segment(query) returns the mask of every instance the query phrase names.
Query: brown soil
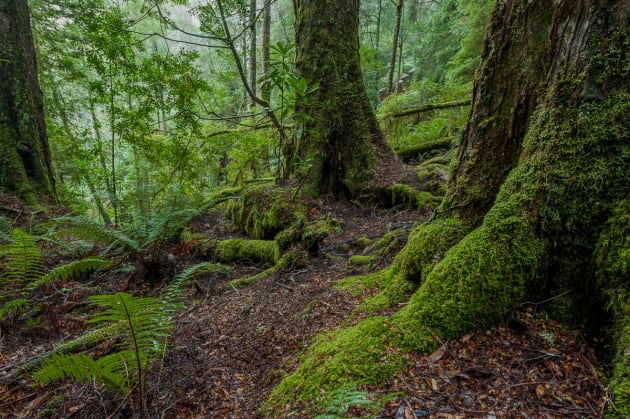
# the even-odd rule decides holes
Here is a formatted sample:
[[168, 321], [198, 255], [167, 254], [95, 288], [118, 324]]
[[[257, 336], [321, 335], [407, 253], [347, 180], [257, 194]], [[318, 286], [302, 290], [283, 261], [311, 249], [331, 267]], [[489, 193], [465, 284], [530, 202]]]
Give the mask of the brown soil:
[[[312, 218], [327, 216], [337, 219], [343, 232], [329, 234], [317, 257], [309, 257], [304, 265], [287, 267], [239, 291], [228, 286], [229, 280], [260, 272], [263, 267], [248, 260], [233, 264], [233, 274], [197, 275], [185, 295], [186, 307], [177, 315], [174, 336], [162, 361], [156, 364], [148, 378], [147, 411], [150, 418], [252, 418], [261, 416], [259, 408], [283, 375], [293, 370], [299, 355], [318, 332], [330, 330], [339, 325], [361, 300], [333, 287], [339, 278], [370, 272], [386, 267], [403, 244], [413, 225], [429, 215], [401, 209], [376, 208], [368, 202], [362, 207], [321, 198], [308, 204]], [[590, 348], [574, 333], [530, 310], [523, 310], [517, 323], [468, 334], [458, 341], [445, 342], [441, 350], [431, 355], [411, 354], [406, 368], [391, 381], [376, 387], [360, 388], [373, 398], [392, 393], [400, 394], [379, 409], [375, 416], [386, 418], [443, 417], [601, 417], [607, 394], [597, 375], [598, 364]], [[85, 418], [138, 416], [138, 400], [113, 394], [92, 383], [62, 382], [35, 388], [28, 373], [18, 368], [27, 361], [86, 331], [86, 298], [90, 295], [125, 290], [135, 295], [158, 295], [168, 280], [168, 275], [151, 284], [126, 273], [109, 272], [46, 287], [31, 298], [30, 307], [42, 307], [31, 316], [21, 315], [2, 324], [0, 339], [0, 417], [64, 417]], [[363, 251], [355, 242], [362, 237], [377, 238], [394, 229], [399, 230], [399, 242], [371, 266], [351, 265], [347, 258]], [[221, 239], [238, 235], [217, 211], [194, 220], [190, 231]], [[178, 271], [200, 261], [189, 246], [179, 244], [167, 250], [176, 257]], [[4, 197], [0, 204], [0, 213], [10, 217], [18, 214], [2, 207], [19, 208], [23, 222], [25, 209]], [[86, 351], [91, 355], [109, 351], [112, 341]], [[49, 254], [47, 260], [52, 265], [68, 261]], [[350, 407], [349, 415], [362, 416], [367, 412]], [[134, 263], [134, 259], [124, 255], [118, 261]], [[296, 411], [291, 417], [309, 417]]]

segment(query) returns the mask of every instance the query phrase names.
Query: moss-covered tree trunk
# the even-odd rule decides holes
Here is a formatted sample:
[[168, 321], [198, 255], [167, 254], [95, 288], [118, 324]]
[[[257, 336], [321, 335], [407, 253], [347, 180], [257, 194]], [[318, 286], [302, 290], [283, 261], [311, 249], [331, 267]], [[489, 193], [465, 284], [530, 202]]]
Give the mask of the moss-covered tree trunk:
[[[393, 316], [372, 318], [314, 348], [296, 373], [282, 382], [275, 394], [309, 392], [319, 388], [334, 388], [343, 382], [375, 383], [403, 363], [385, 347], [394, 346], [409, 350], [432, 351], [442, 338], [456, 338], [473, 329], [493, 325], [512, 314], [523, 301], [539, 301], [571, 291], [566, 297], [553, 299], [557, 309], [568, 315], [586, 319], [606, 307], [613, 310], [613, 342], [617, 355], [611, 387], [619, 416], [630, 416], [630, 338], [630, 211], [630, 29], [630, 0], [527, 1], [497, 0], [486, 38], [468, 126], [440, 216], [414, 231], [389, 272], [387, 286], [412, 281], [420, 285], [406, 306]], [[374, 351], [374, 344], [384, 349]]]
[[[402, 339], [410, 348], [427, 349], [433, 334], [452, 339], [473, 328], [487, 326], [506, 318], [523, 300], [538, 301], [569, 291], [568, 297], [555, 301], [563, 315], [585, 319], [602, 311], [601, 300], [593, 297], [599, 291], [609, 296], [611, 285], [624, 300], [613, 317], [623, 324], [615, 329], [628, 330], [628, 275], [624, 280], [600, 277], [607, 270], [593, 250], [611, 239], [607, 221], [630, 192], [630, 0], [528, 1], [497, 1], [485, 43], [481, 67], [476, 80], [471, 114], [443, 207], [443, 218], [416, 231], [396, 262], [399, 276], [423, 283], [406, 308], [399, 312], [394, 322], [408, 334]], [[453, 232], [474, 229], [446, 252], [433, 246], [430, 235], [451, 236], [453, 245], [460, 236]], [[627, 390], [630, 371], [627, 361], [623, 366], [625, 395], [617, 399], [630, 414]], [[627, 354], [630, 350], [627, 339], [617, 339], [617, 350]], [[433, 266], [436, 255], [445, 257]], [[600, 273], [598, 278], [588, 274], [595, 271]]]
[[380, 159], [394, 159], [385, 145], [365, 90], [360, 64], [358, 31], [359, 19], [359, 0], [294, 0], [296, 18], [297, 70], [311, 86], [319, 82], [319, 88], [307, 97], [307, 101], [300, 104], [298, 111], [308, 116], [307, 128], [293, 146], [288, 148], [287, 158], [293, 166], [293, 172], [307, 178], [307, 183], [315, 194], [331, 192], [338, 196], [352, 197], [357, 195], [373, 175]]
[[36, 56], [31, 30], [29, 10], [26, 0], [0, 0], [0, 188], [6, 191], [16, 192], [20, 197], [31, 200], [38, 193], [54, 195], [54, 181], [44, 117], [43, 100], [38, 80]]

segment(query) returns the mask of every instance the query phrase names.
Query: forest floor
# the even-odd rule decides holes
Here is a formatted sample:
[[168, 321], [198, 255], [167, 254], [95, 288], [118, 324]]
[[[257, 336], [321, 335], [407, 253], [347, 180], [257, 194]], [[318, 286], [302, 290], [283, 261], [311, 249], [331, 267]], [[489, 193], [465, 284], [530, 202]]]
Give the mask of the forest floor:
[[[387, 209], [322, 199], [309, 202], [310, 216], [335, 218], [341, 228], [324, 239], [318, 255], [308, 259], [304, 265], [286, 267], [240, 290], [227, 285], [231, 279], [256, 274], [264, 268], [248, 260], [233, 264], [231, 274], [197, 275], [186, 293], [186, 307], [177, 315], [174, 336], [162, 361], [157, 363], [148, 378], [146, 401], [149, 418], [254, 418], [262, 415], [259, 409], [279, 380], [294, 368], [299, 356], [317, 334], [347, 323], [348, 316], [366, 295], [354, 296], [335, 287], [340, 278], [374, 272], [387, 266], [402, 246], [413, 226], [429, 216], [402, 208]], [[600, 380], [601, 366], [585, 337], [578, 330], [569, 330], [545, 316], [543, 303], [519, 306], [514, 319], [491, 329], [475, 331], [455, 341], [447, 341], [433, 355], [410, 353], [404, 369], [376, 387], [358, 386], [371, 399], [389, 398], [372, 414], [358, 407], [349, 407], [345, 417], [417, 418], [510, 417], [530, 418], [601, 417], [608, 399], [605, 386]], [[41, 308], [34, 316], [20, 316], [0, 329], [0, 372], [13, 370], [58, 344], [86, 332], [86, 297], [98, 293], [111, 293], [124, 290], [135, 295], [158, 295], [167, 282], [167, 277], [152, 284], [135, 280], [127, 273], [112, 273], [58, 284], [32, 297], [31, 306]], [[26, 418], [37, 417], [110, 418], [132, 416], [139, 401], [113, 394], [92, 383], [60, 382], [54, 385], [34, 386], [28, 372], [8, 378], [0, 373], [0, 418]], [[219, 212], [210, 212], [193, 220], [190, 231], [218, 239], [240, 236]], [[395, 229], [393, 244], [368, 266], [348, 263], [351, 255], [367, 252], [356, 240], [362, 238], [376, 239]], [[23, 226], [64, 212], [58, 208], [51, 214], [32, 214], [13, 198], [1, 197], [0, 212]], [[168, 251], [176, 257], [178, 271], [201, 261], [184, 245], [175, 245]], [[294, 405], [282, 416], [299, 418], [310, 417]], [[107, 351], [112, 342], [86, 351], [91, 355]]]

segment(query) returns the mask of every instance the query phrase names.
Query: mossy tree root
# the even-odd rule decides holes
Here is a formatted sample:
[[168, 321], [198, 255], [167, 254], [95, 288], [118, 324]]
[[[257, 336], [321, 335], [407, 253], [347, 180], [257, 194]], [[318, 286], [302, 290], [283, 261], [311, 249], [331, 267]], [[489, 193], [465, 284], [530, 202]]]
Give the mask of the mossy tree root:
[[610, 382], [614, 408], [609, 411], [611, 417], [630, 417], [630, 199], [626, 199], [618, 204], [608, 222], [607, 227], [600, 237], [596, 247], [594, 261], [594, 269], [596, 273], [597, 286], [606, 303], [606, 307], [612, 319], [611, 334], [613, 340], [614, 356], [612, 374]]

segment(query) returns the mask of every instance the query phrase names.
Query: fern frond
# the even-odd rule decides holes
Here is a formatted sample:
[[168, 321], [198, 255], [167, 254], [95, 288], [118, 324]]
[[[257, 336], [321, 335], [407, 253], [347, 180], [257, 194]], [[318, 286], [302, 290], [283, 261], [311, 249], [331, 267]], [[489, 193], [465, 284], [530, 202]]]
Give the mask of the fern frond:
[[111, 338], [120, 340], [119, 351], [94, 360], [84, 354], [55, 354], [36, 371], [33, 376], [36, 381], [42, 383], [68, 378], [80, 381], [85, 381], [92, 378], [114, 390], [128, 392], [133, 382], [142, 377], [147, 366], [159, 357], [164, 349], [164, 344], [169, 337], [173, 326], [172, 316], [167, 310], [163, 310], [163, 302], [156, 298], [148, 298], [134, 297], [126, 293], [118, 293], [114, 295], [97, 295], [89, 298], [91, 304], [105, 307], [105, 310], [92, 315], [88, 322], [100, 324], [98, 328], [86, 334], [90, 341]]
[[209, 209], [214, 207], [226, 201], [239, 198], [244, 188], [241, 186], [237, 187], [232, 187], [223, 189], [218, 191], [205, 201], [202, 208], [205, 209]]
[[162, 295], [162, 299], [166, 305], [175, 305], [179, 296], [192, 277], [198, 272], [208, 266], [211, 262], [203, 262], [184, 270], [176, 275], [166, 288]]
[[61, 280], [75, 278], [85, 273], [96, 269], [100, 267], [112, 266], [112, 262], [108, 259], [95, 257], [86, 257], [86, 258], [68, 263], [54, 268], [40, 279], [30, 284], [30, 288], [35, 288], [50, 281]]
[[28, 281], [34, 281], [40, 279], [45, 273], [42, 254], [40, 250], [36, 245], [34, 237], [16, 227], [10, 234], [11, 243], [8, 245], [6, 256], [7, 279], [11, 282]]
[[0, 241], [5, 242], [10, 242], [11, 240], [10, 235], [12, 231], [15, 227], [14, 221], [4, 216], [0, 216]]
[[6, 318], [17, 316], [21, 311], [28, 307], [29, 301], [24, 298], [17, 298], [6, 302], [0, 309], [0, 324]]
[[[140, 359], [146, 355], [150, 361], [161, 352], [165, 338], [169, 338], [173, 325], [172, 316], [165, 310], [160, 299], [148, 297], [134, 297], [126, 293], [118, 293], [113, 295], [96, 295], [89, 298], [92, 304], [107, 307], [104, 311], [95, 313], [87, 322], [92, 323], [101, 323], [112, 326], [110, 330], [114, 337], [122, 337], [121, 349], [138, 351]], [[145, 364], [142, 359], [137, 360], [141, 369]]]
[[117, 230], [109, 228], [101, 224], [84, 219], [80, 217], [68, 217], [56, 219], [56, 221], [65, 227], [55, 233], [56, 237], [68, 236], [70, 235], [75, 237], [99, 242], [109, 244], [119, 243], [128, 249], [140, 252], [142, 249], [138, 242]]
[[33, 373], [33, 378], [35, 382], [41, 384], [70, 378], [77, 381], [88, 381], [93, 378], [98, 382], [113, 390], [125, 393], [128, 389], [127, 381], [122, 374], [116, 371], [120, 366], [118, 354], [114, 354], [103, 357], [96, 361], [81, 352], [80, 354], [55, 354], [49, 360], [45, 361], [39, 369]]
[[154, 244], [159, 243], [164, 243], [174, 238], [195, 216], [199, 215], [199, 211], [195, 209], [186, 209], [173, 212], [169, 212], [152, 221], [149, 230], [149, 234], [143, 247], [148, 248]]
[[61, 343], [54, 348], [53, 353], [57, 354], [75, 352], [85, 347], [92, 347], [114, 336], [113, 331], [114, 328], [110, 325], [90, 330], [75, 339]]

